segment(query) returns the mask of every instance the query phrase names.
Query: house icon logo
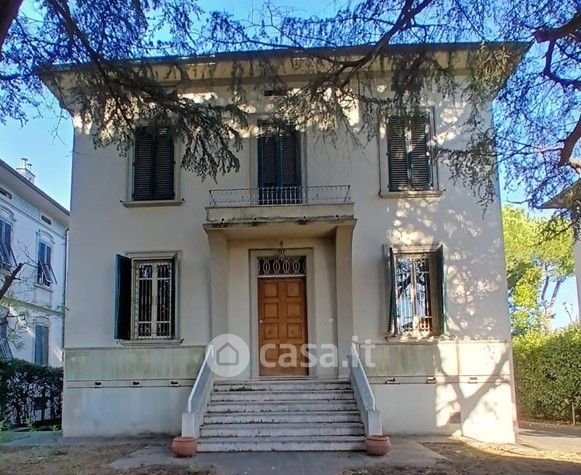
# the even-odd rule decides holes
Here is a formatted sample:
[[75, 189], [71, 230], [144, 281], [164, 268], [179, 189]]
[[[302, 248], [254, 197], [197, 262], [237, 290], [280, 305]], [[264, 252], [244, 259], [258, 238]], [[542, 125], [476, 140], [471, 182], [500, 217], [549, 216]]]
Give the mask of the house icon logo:
[[212, 340], [210, 344], [213, 348], [213, 356], [208, 362], [210, 367], [214, 374], [220, 377], [236, 377], [246, 370], [250, 361], [250, 354], [248, 346], [242, 338], [233, 334], [221, 334]]
[[222, 347], [216, 350], [216, 356], [217, 364], [227, 366], [235, 366], [239, 363], [240, 355], [238, 349], [228, 341]]

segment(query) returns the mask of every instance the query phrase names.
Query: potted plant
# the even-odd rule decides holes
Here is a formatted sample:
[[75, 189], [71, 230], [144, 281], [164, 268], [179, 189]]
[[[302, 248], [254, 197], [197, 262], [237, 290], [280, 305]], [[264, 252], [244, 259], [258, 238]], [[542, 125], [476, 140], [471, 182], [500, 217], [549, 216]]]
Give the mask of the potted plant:
[[171, 448], [174, 453], [177, 457], [192, 457], [196, 453], [197, 449], [197, 440], [193, 437], [186, 437], [178, 436], [173, 439]]
[[379, 456], [387, 454], [390, 449], [390, 441], [388, 435], [368, 435], [365, 442], [366, 449], [368, 454], [375, 456]]

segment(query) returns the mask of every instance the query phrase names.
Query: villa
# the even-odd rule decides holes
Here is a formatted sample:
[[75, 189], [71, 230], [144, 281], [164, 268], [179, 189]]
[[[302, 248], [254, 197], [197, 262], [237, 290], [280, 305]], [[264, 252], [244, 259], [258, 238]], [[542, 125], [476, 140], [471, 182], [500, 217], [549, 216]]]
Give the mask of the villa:
[[[431, 153], [434, 146], [461, 147], [468, 141], [461, 128], [472, 107], [464, 98], [449, 99], [436, 91], [425, 93], [425, 103], [408, 125], [397, 115], [380, 124], [378, 138], [358, 145], [346, 132], [331, 143], [318, 139], [317, 126], [300, 131], [290, 125], [275, 132], [265, 131], [273, 94], [261, 87], [264, 71], [249, 66], [263, 59], [289, 64], [285, 80], [291, 88], [309, 79], [308, 59], [291, 50], [270, 52], [220, 54], [179, 59], [188, 76], [178, 94], [211, 94], [227, 102], [233, 61], [246, 61], [240, 77], [247, 86], [249, 125], [239, 156], [240, 170], [206, 181], [179, 166], [180, 143], [174, 140], [170, 128], [137, 127], [132, 157], [123, 160], [114, 146], [95, 148], [89, 127], [81, 123], [73, 98], [46, 78], [47, 85], [71, 113], [75, 124], [69, 278], [67, 298], [63, 430], [65, 436], [103, 436], [156, 433], [195, 435], [200, 439], [200, 450], [359, 450], [367, 433], [458, 434], [485, 441], [514, 443], [516, 420], [500, 201], [484, 210], [471, 189], [450, 179], [450, 170]], [[453, 49], [456, 75], [466, 75], [466, 62], [480, 44], [430, 45], [433, 55], [445, 58]], [[390, 92], [389, 65], [376, 78], [379, 90]], [[366, 48], [348, 47], [332, 52], [343, 57], [359, 57]], [[73, 83], [78, 70], [65, 68], [60, 73]], [[214, 66], [212, 78], [199, 73], [209, 62]], [[160, 58], [152, 66], [161, 70], [170, 63]]]

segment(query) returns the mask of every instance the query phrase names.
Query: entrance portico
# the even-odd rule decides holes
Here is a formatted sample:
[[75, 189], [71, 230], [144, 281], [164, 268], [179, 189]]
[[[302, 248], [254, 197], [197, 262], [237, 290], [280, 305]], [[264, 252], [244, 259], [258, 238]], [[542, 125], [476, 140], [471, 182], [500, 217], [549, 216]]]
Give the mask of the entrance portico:
[[[356, 222], [353, 215], [353, 205], [348, 201], [337, 204], [308, 204], [232, 207], [208, 206], [205, 227], [208, 236], [211, 267], [211, 324], [213, 338], [224, 333], [233, 333], [245, 340], [249, 346], [251, 358], [248, 368], [241, 378], [268, 376], [297, 376], [334, 377], [348, 373], [341, 364], [349, 350], [353, 332], [352, 276], [351, 269], [353, 230]], [[302, 262], [299, 271], [266, 276], [262, 264], [283, 256], [290, 262]], [[289, 353], [297, 354], [296, 365], [281, 367], [279, 359], [288, 361]], [[309, 351], [309, 358], [300, 351]], [[324, 355], [325, 365], [321, 364]]]

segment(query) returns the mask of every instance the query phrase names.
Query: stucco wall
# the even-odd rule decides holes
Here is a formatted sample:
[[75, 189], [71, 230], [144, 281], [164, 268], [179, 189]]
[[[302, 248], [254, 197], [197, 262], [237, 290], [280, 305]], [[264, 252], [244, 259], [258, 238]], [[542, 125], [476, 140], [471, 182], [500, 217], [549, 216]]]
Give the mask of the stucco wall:
[[512, 363], [511, 346], [508, 342], [493, 340], [467, 340], [462, 340], [386, 343], [366, 348], [363, 344], [359, 350], [365, 365], [368, 360], [366, 371], [382, 415], [384, 427], [391, 432], [416, 434], [434, 432], [445, 434], [458, 434], [489, 442], [514, 443], [515, 407], [512, 389], [511, 367]]
[[[428, 197], [380, 197], [381, 160], [385, 160], [385, 136], [362, 145], [340, 132], [335, 143], [322, 141], [313, 128], [303, 135], [303, 185], [350, 184], [357, 223], [354, 230], [352, 263], [354, 334], [361, 340], [383, 341], [387, 331], [382, 245], [398, 246], [444, 244], [449, 337], [460, 339], [509, 339], [509, 326], [499, 201], [483, 210], [471, 190], [452, 182], [444, 164], [438, 165], [440, 195]], [[247, 138], [239, 154], [240, 172], [204, 181], [187, 171], [179, 172], [180, 206], [133, 208], [121, 204], [127, 198], [128, 164], [113, 147], [94, 149], [91, 137], [82, 127], [76, 127], [71, 218], [69, 315], [66, 328], [68, 348], [101, 348], [108, 352], [120, 347], [113, 339], [114, 254], [141, 251], [179, 251], [178, 330], [184, 345], [206, 345], [211, 337], [210, 252], [206, 233], [202, 227], [209, 190], [215, 188], [240, 188], [256, 186], [256, 137]], [[249, 257], [254, 250], [276, 250], [282, 238], [287, 249], [310, 249], [316, 266], [311, 293], [316, 301], [313, 307], [317, 342], [331, 342], [337, 338], [332, 321], [336, 316], [334, 289], [334, 246], [331, 239], [305, 236], [298, 229], [296, 234], [232, 240], [228, 242], [229, 274], [224, 296], [227, 301], [227, 328], [252, 342], [252, 291]], [[446, 389], [375, 387], [386, 408], [386, 427], [405, 428], [392, 415], [405, 414], [409, 393], [432, 402], [425, 406], [432, 416], [415, 424], [421, 414], [410, 420], [409, 431], [436, 431], [442, 426], [433, 412], [433, 404], [448, 404], [447, 398], [466, 388], [447, 384]], [[448, 146], [462, 147], [461, 125], [467, 114], [466, 105], [443, 100], [435, 95], [426, 104], [435, 107], [435, 138]], [[75, 389], [67, 397], [73, 407], [89, 412], [105, 403], [107, 391], [101, 391], [101, 396], [85, 395], [96, 389]], [[512, 411], [510, 376], [508, 383], [486, 393], [494, 404], [504, 405]], [[479, 364], [479, 354], [467, 352], [466, 358]], [[129, 404], [133, 393], [123, 392], [123, 404]], [[487, 374], [490, 368], [483, 366], [474, 370], [476, 374]], [[433, 391], [447, 394], [439, 399]], [[261, 115], [249, 118], [254, 124]], [[176, 417], [182, 409], [179, 405], [175, 409]]]
[[71, 349], [66, 350], [63, 407], [63, 431], [68, 436], [93, 435], [126, 435], [146, 433], [179, 433], [181, 413], [186, 407], [187, 399], [204, 354], [204, 347], [198, 346], [135, 348], [127, 347], [115, 348]]

